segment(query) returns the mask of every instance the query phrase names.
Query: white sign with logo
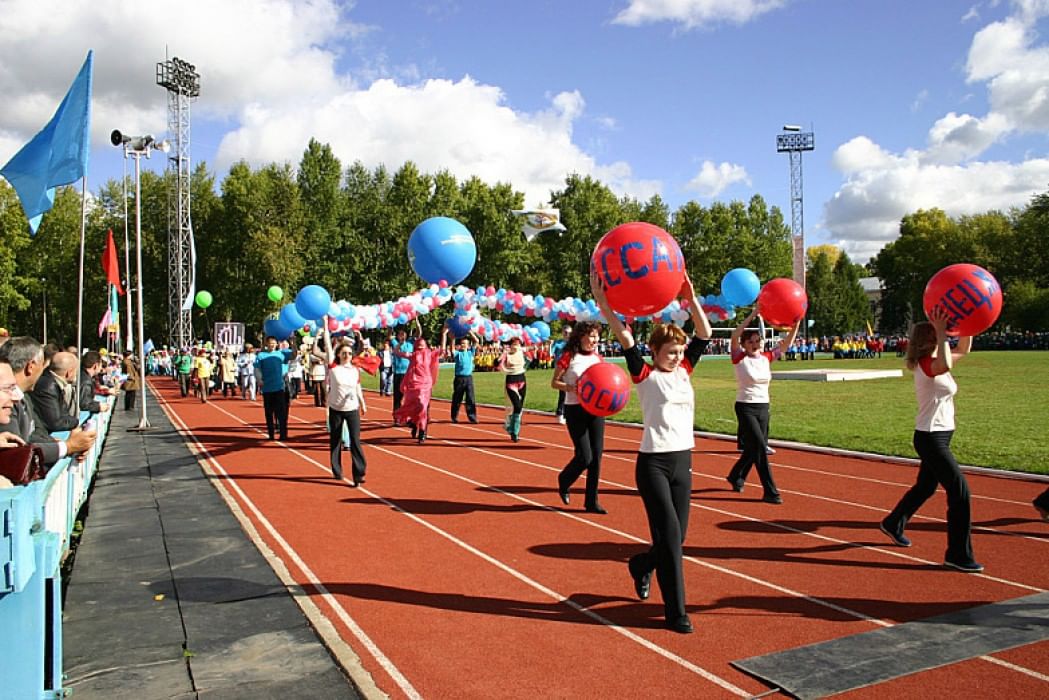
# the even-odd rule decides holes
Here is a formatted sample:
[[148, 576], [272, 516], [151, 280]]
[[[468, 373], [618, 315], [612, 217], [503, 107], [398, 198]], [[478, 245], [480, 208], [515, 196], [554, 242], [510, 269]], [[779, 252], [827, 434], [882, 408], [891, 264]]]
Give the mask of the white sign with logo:
[[217, 322], [214, 326], [213, 343], [214, 347], [221, 351], [228, 349], [239, 354], [243, 349], [245, 328], [243, 323], [235, 322]]

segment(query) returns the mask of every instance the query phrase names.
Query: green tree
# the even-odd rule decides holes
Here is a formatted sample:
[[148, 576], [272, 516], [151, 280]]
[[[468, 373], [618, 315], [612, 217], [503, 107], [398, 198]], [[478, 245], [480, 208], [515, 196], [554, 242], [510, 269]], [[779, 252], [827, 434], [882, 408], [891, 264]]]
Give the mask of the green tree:
[[834, 315], [838, 330], [843, 333], [859, 332], [865, 330], [867, 321], [872, 320], [872, 314], [868, 300], [859, 281], [859, 268], [852, 263], [847, 254], [843, 251], [834, 265], [832, 273], [833, 285], [832, 295], [835, 299]]

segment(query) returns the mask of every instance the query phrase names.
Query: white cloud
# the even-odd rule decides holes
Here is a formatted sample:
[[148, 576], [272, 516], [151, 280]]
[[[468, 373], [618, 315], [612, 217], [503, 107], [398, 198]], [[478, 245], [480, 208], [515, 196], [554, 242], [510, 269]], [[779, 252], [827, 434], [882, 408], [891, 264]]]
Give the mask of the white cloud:
[[721, 23], [744, 24], [770, 11], [780, 8], [786, 4], [786, 0], [630, 0], [629, 6], [618, 13], [612, 20], [615, 24], [634, 26], [667, 21], [683, 24], [686, 29], [715, 25]]
[[0, 114], [0, 162], [5, 162], [51, 115], [90, 48], [95, 47], [92, 135], [95, 145], [104, 146], [113, 127], [129, 133], [164, 133], [167, 122], [166, 92], [155, 84], [155, 63], [165, 59], [165, 50], [196, 65], [201, 77], [201, 97], [192, 104], [193, 119], [228, 126], [212, 165], [220, 174], [241, 158], [254, 165], [299, 160], [310, 137], [329, 143], [343, 163], [359, 160], [370, 167], [383, 163], [394, 169], [410, 159], [426, 172], [445, 168], [462, 179], [475, 175], [489, 182], [509, 182], [526, 194], [526, 204], [541, 204], [572, 172], [597, 176], [619, 194], [645, 198], [662, 190], [660, 181], [637, 179], [626, 162], [600, 163], [573, 141], [573, 126], [583, 117], [586, 105], [582, 93], [570, 90], [548, 95], [545, 109], [529, 113], [512, 110], [499, 86], [482, 84], [467, 75], [457, 80], [424, 80], [424, 70], [412, 64], [392, 67], [380, 49], [352, 76], [339, 70], [341, 60], [363, 50], [354, 38], [381, 30], [351, 22], [352, 5], [331, 0], [190, 0], [146, 3], [100, 0], [89, 3], [66, 3], [55, 0], [0, 0], [0, 92], [6, 99]]
[[726, 189], [735, 183], [742, 182], [751, 185], [751, 181], [744, 167], [733, 163], [723, 162], [719, 164], [707, 160], [702, 163], [699, 173], [687, 183], [686, 190], [695, 191], [701, 196], [712, 198], [717, 196]]
[[1033, 195], [1044, 191], [1049, 178], [1049, 160], [1043, 152], [1020, 162], [977, 160], [988, 148], [1016, 132], [1049, 134], [1049, 46], [1035, 44], [1034, 22], [1049, 14], [1049, 0], [1015, 0], [1013, 16], [986, 26], [974, 35], [966, 67], [968, 83], [986, 83], [991, 110], [984, 116], [949, 112], [930, 126], [925, 149], [910, 148], [901, 153], [890, 153], [866, 136], [857, 136], [837, 148], [831, 162], [845, 177], [845, 182], [824, 208], [823, 226], [854, 259], [864, 261], [898, 236], [900, 218], [918, 209], [937, 207], [955, 216], [1025, 205]]
[[600, 165], [572, 142], [572, 124], [583, 112], [585, 104], [579, 92], [562, 92], [550, 98], [550, 108], [533, 114], [516, 112], [506, 106], [502, 91], [496, 87], [479, 83], [468, 76], [458, 81], [430, 80], [415, 86], [402, 86], [391, 80], [378, 80], [366, 89], [341, 92], [304, 110], [291, 106], [265, 108], [258, 105], [244, 111], [240, 127], [227, 134], [220, 145], [217, 164], [221, 170], [242, 157], [253, 163], [297, 161], [310, 136], [331, 144], [334, 153], [345, 161], [359, 160], [370, 167], [382, 163], [394, 169], [408, 159], [427, 172], [445, 168], [462, 179], [475, 175], [488, 182], [508, 181], [525, 193], [527, 205], [547, 201], [550, 191], [562, 187], [567, 173], [594, 174], [619, 193], [646, 198], [660, 189], [659, 182], [635, 180], [627, 163]]
[[916, 96], [911, 106], [911, 112], [917, 112], [925, 103], [929, 96], [929, 91], [926, 89], [922, 89]]

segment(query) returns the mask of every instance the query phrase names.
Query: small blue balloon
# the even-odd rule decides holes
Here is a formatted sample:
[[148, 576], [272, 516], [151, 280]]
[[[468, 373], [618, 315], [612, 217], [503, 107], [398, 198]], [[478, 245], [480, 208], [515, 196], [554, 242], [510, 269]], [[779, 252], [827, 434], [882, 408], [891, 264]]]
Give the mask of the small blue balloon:
[[284, 327], [293, 331], [303, 327], [307, 319], [302, 316], [298, 311], [295, 304], [286, 304], [281, 310], [279, 318]]
[[745, 268], [735, 268], [726, 273], [721, 282], [721, 289], [722, 295], [729, 304], [736, 306], [744, 306], [753, 304], [756, 300], [760, 291], [760, 281], [755, 273]]
[[279, 340], [287, 338], [293, 331], [289, 329], [278, 319], [266, 319], [263, 326], [264, 333], [267, 337], [271, 336]]

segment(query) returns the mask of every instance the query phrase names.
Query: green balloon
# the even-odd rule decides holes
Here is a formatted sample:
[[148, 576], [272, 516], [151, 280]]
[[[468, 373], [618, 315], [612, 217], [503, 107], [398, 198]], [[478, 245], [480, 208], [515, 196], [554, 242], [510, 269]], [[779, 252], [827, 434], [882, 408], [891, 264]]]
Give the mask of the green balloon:
[[281, 301], [284, 295], [283, 290], [279, 286], [273, 285], [268, 288], [267, 293], [268, 299], [273, 302], [277, 302]]
[[202, 289], [196, 294], [195, 299], [196, 305], [203, 309], [206, 309], [212, 304], [213, 300], [211, 293]]

